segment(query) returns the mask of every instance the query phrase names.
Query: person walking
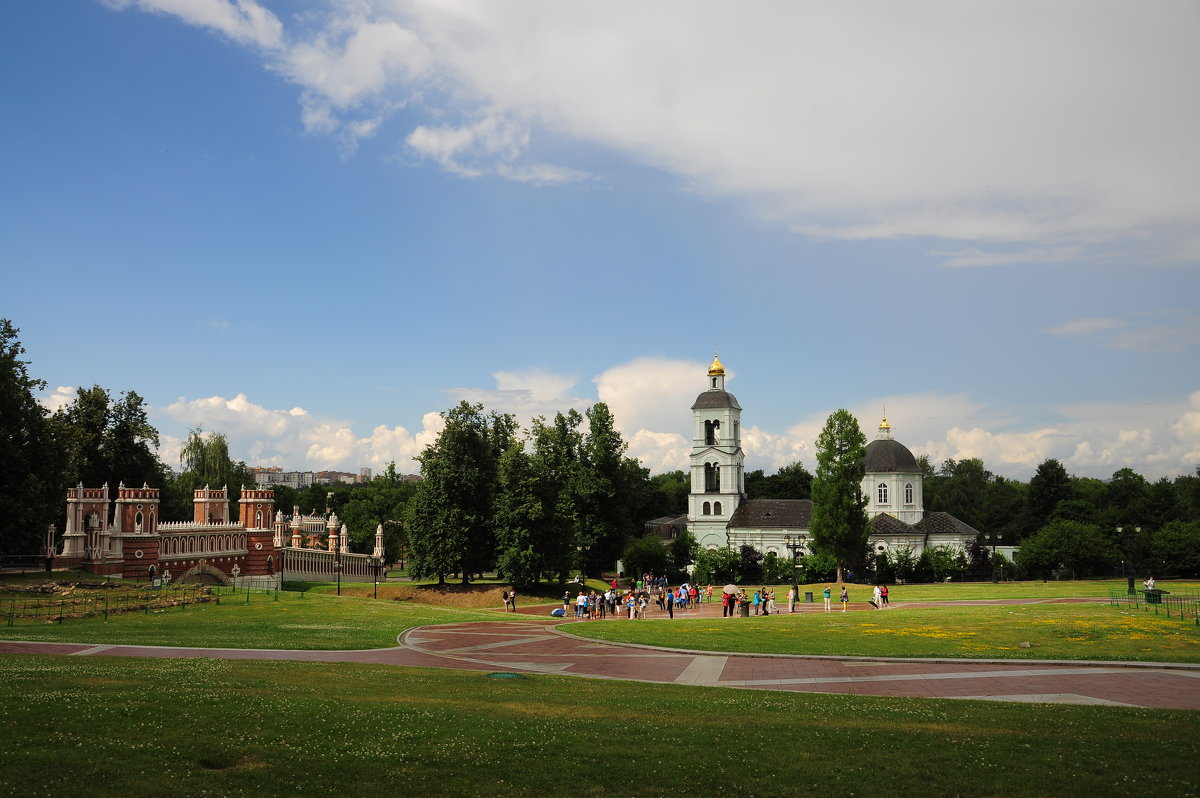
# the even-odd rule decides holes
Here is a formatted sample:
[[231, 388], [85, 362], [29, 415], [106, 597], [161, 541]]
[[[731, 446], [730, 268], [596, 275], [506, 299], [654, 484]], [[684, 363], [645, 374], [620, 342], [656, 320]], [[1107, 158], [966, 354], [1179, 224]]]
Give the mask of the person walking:
[[887, 585], [883, 585], [881, 588], [882, 604], [884, 607], [889, 606], [889, 591]]
[[882, 609], [883, 605], [883, 595], [881, 586], [877, 584], [874, 588], [873, 593], [873, 598], [876, 609]]
[[674, 603], [674, 594], [670, 591], [665, 591], [665, 606], [670, 619], [673, 619]]
[[825, 612], [831, 612], [831, 587], [827, 585], [824, 589], [823, 593], [824, 603], [824, 608]]
[[840, 596], [840, 601], [842, 605], [842, 612], [847, 612], [847, 606], [849, 602], [848, 591], [847, 587], [843, 585]]
[[768, 593], [768, 608], [770, 614], [776, 614], [776, 605], [775, 590], [771, 589]]

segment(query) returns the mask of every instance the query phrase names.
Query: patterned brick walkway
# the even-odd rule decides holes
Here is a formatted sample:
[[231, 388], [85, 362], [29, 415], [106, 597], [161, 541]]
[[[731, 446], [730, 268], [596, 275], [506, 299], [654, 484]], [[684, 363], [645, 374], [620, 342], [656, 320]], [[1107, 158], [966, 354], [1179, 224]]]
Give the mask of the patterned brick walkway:
[[[0, 653], [55, 654], [87, 656], [192, 657], [370, 663], [493, 671], [531, 672], [667, 683], [862, 695], [971, 698], [1012, 701], [1103, 704], [1200, 710], [1200, 666], [1193, 665], [1033, 661], [929, 660], [724, 654], [680, 651], [600, 642], [578, 638], [559, 632], [564, 623], [503, 621], [417, 627], [400, 636], [400, 647], [366, 651], [294, 651], [191, 648], [0, 641]], [[719, 605], [685, 613], [686, 617], [720, 616]], [[544, 615], [548, 608], [522, 608], [526, 613]], [[808, 613], [819, 608], [801, 607]]]

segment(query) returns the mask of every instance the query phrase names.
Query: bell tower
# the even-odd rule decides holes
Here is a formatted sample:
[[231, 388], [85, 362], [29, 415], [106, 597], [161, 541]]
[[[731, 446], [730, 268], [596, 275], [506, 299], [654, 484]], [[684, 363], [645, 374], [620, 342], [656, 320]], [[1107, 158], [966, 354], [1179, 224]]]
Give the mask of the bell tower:
[[693, 405], [693, 442], [690, 464], [691, 485], [688, 511], [689, 529], [702, 547], [725, 548], [728, 544], [728, 522], [744, 496], [744, 456], [740, 440], [740, 406], [734, 396], [725, 390], [725, 369], [716, 355], [708, 370], [706, 390], [699, 395]]

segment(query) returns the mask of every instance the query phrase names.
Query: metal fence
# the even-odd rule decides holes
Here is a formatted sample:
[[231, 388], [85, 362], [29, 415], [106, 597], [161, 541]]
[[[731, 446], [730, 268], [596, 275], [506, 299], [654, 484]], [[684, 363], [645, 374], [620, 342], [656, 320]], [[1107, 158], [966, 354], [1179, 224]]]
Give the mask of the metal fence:
[[1190, 620], [1200, 627], [1200, 593], [1190, 590], [1175, 591], [1138, 589], [1132, 593], [1125, 590], [1111, 590], [1109, 595], [1110, 606], [1117, 606], [1141, 610], [1174, 619], [1185, 621]]
[[10, 598], [0, 601], [0, 610], [8, 627], [21, 623], [62, 623], [66, 620], [99, 617], [107, 619], [110, 614], [154, 611], [177, 607], [185, 611], [187, 606], [217, 600], [216, 594], [208, 586], [194, 585], [181, 585], [164, 588], [135, 591], [123, 591], [107, 595], [67, 596], [26, 598]]

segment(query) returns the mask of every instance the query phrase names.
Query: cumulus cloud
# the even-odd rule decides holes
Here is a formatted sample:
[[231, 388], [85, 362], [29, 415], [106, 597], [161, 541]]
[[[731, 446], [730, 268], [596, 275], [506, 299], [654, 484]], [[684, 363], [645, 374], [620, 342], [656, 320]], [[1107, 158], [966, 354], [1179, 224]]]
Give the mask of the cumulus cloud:
[[[949, 0], [828, 4], [687, 2], [575, 4], [363, 0], [331, 3], [325, 15], [300, 15], [285, 33], [279, 20], [252, 0], [112, 0], [112, 5], [169, 13], [263, 50], [267, 64], [300, 86], [305, 125], [354, 138], [345, 125], [382, 119], [416, 99], [428, 119], [407, 134], [409, 151], [466, 178], [489, 174], [544, 183], [565, 182], [579, 173], [570, 167], [520, 163], [532, 152], [532, 130], [610, 150], [676, 175], [700, 192], [745, 198], [764, 214], [808, 235], [845, 239], [929, 236], [948, 239], [1035, 244], [1011, 253], [972, 248], [941, 253], [945, 265], [960, 267], [1060, 261], [1087, 256], [1081, 245], [1126, 236], [1169, 260], [1173, 254], [1194, 257], [1200, 202], [1200, 161], [1187, 157], [1200, 133], [1200, 104], [1179, 101], [1200, 69], [1200, 12], [1193, 3], [1167, 1], [1151, 7], [1103, 0], [967, 5]], [[379, 129], [376, 120], [359, 130], [365, 135]]]
[[74, 402], [77, 397], [77, 389], [73, 386], [58, 386], [50, 394], [39, 397], [39, 401], [49, 412], [53, 413], [63, 409], [67, 406]]
[[[1199, 389], [1180, 402], [1089, 403], [1046, 408], [1062, 420], [1053, 424], [1031, 424], [966, 395], [913, 394], [881, 396], [847, 408], [857, 417], [868, 440], [873, 440], [885, 407], [895, 437], [917, 455], [927, 455], [935, 467], [947, 459], [980, 458], [993, 473], [1027, 480], [1045, 458], [1058, 458], [1072, 474], [1104, 478], [1127, 466], [1152, 479], [1192, 472], [1200, 461], [1200, 393]], [[414, 458], [441, 433], [443, 422], [439, 412], [425, 412], [416, 431], [402, 426], [377, 426], [364, 436], [355, 433], [351, 422], [315, 417], [303, 408], [269, 409], [241, 395], [183, 399], [153, 412], [186, 427], [198, 426], [228, 435], [233, 455], [253, 465], [272, 465], [301, 470], [354, 470], [365, 465], [380, 470], [394, 459], [402, 472], [419, 471]], [[600, 399], [608, 403], [633, 456], [654, 473], [688, 468], [691, 449], [691, 405], [700, 389], [695, 378], [706, 366], [697, 362], [648, 357], [615, 366], [594, 378]], [[495, 373], [496, 389], [458, 389], [463, 398], [482, 401], [487, 409], [515, 413], [524, 427], [534, 415], [548, 415], [573, 407], [583, 411], [595, 400], [572, 396], [577, 386], [572, 377], [534, 369]], [[768, 430], [755, 423], [755, 407], [771, 403], [774, 398], [738, 397], [743, 407], [743, 441], [747, 468], [772, 472], [797, 460], [815, 470], [815, 442], [832, 408], [812, 413], [784, 430]], [[164, 433], [160, 453], [168, 463], [176, 463], [182, 440]], [[61, 387], [42, 400], [46, 406], [61, 406], [74, 397], [74, 389]]]
[[[161, 409], [161, 413], [178, 424], [221, 432], [229, 439], [231, 455], [252, 465], [275, 466], [298, 470], [352, 470], [370, 465], [377, 473], [394, 460], [400, 472], [415, 472], [420, 469], [414, 458], [436, 438], [443, 426], [440, 413], [430, 412], [423, 415], [421, 429], [414, 432], [402, 427], [376, 426], [367, 437], [358, 437], [348, 422], [315, 417], [303, 408], [271, 409], [250, 401], [244, 393], [231, 398], [216, 396], [188, 400], [183, 398]], [[163, 436], [160, 452], [166, 463], [176, 463], [182, 440], [173, 436]]]

